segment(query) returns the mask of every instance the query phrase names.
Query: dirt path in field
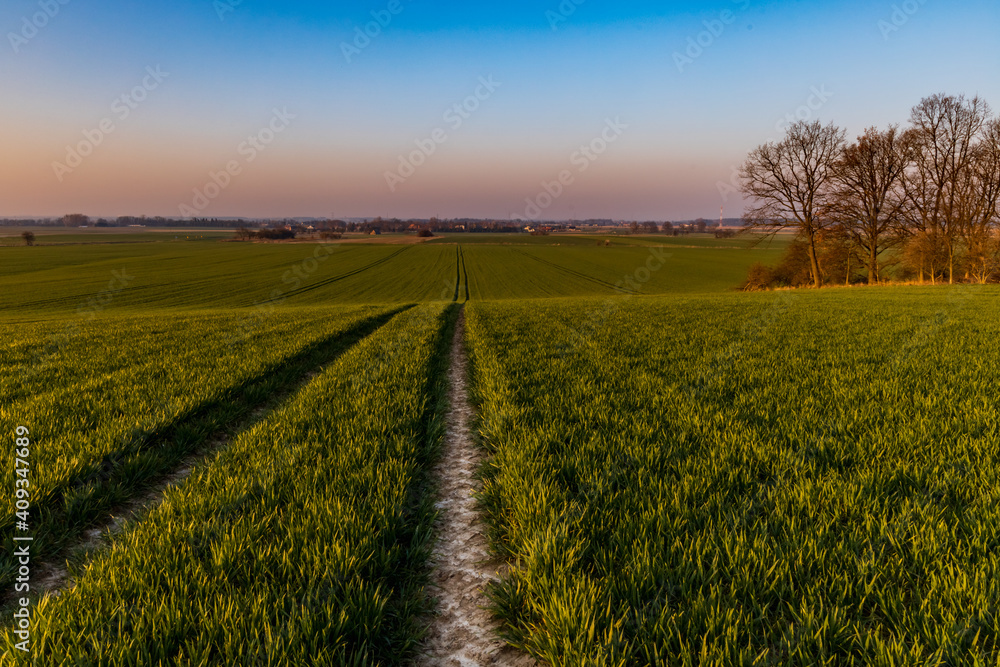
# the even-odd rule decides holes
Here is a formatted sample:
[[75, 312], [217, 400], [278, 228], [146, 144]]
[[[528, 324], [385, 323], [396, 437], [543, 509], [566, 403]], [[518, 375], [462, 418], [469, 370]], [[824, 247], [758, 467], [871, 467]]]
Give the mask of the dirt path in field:
[[464, 308], [457, 322], [452, 346], [449, 376], [449, 412], [447, 416], [447, 430], [443, 454], [433, 473], [439, 481], [439, 518], [436, 527], [438, 539], [432, 558], [433, 573], [430, 594], [438, 599], [437, 615], [432, 620], [425, 646], [414, 663], [420, 667], [470, 667], [500, 665], [515, 667], [537, 666], [535, 661], [509, 647], [497, 635], [498, 624], [485, 608], [488, 602], [483, 589], [502, 569], [502, 564], [490, 560], [484, 526], [473, 493], [479, 487], [474, 476], [483, 456], [472, 440], [470, 429], [474, 414], [468, 399], [467, 384], [467, 360], [464, 347]]

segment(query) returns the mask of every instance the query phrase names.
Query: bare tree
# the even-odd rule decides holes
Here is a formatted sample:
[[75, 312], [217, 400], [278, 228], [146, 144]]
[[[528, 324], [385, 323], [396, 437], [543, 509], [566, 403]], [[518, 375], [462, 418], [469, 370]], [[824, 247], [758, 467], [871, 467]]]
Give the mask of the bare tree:
[[1000, 259], [1000, 242], [996, 237], [997, 227], [1000, 222], [1000, 119], [994, 119], [985, 126], [981, 140], [975, 147], [971, 169], [966, 172], [966, 177], [959, 185], [959, 229], [967, 254], [967, 278], [973, 278], [981, 284], [985, 284], [996, 270]]
[[[942, 248], [946, 258], [949, 283], [954, 283], [956, 248], [961, 229], [963, 188], [962, 183], [968, 180], [973, 166], [976, 142], [990, 115], [989, 106], [981, 98], [937, 94], [921, 101], [911, 112], [912, 134], [916, 149], [914, 166], [908, 173], [905, 181], [911, 226], [926, 237], [930, 249]], [[937, 267], [933, 252], [929, 270], [932, 282], [936, 282]], [[921, 266], [921, 282], [925, 272]]]
[[783, 229], [796, 229], [807, 244], [813, 286], [820, 287], [823, 281], [817, 256], [817, 234], [831, 223], [823, 214], [825, 201], [829, 188], [832, 164], [838, 159], [846, 133], [832, 124], [824, 126], [819, 121], [809, 122], [800, 121], [792, 125], [783, 141], [764, 144], [751, 151], [740, 170], [740, 179], [743, 193], [754, 202], [743, 214], [749, 229], [773, 234]]
[[31, 231], [24, 231], [21, 235], [27, 246], [33, 246], [36, 238], [34, 233]]
[[844, 149], [832, 168], [832, 194], [828, 206], [828, 214], [839, 223], [855, 246], [862, 252], [866, 263], [869, 284], [877, 284], [880, 280], [879, 258], [884, 252], [900, 243], [903, 238], [905, 198], [902, 183], [906, 171], [913, 159], [913, 144], [909, 135], [900, 132], [897, 126], [891, 126], [883, 132], [871, 127], [852, 144]]

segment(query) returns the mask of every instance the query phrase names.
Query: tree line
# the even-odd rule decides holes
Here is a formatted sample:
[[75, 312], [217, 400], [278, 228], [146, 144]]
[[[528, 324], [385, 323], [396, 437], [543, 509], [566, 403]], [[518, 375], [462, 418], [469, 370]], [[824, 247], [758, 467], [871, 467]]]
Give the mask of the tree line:
[[894, 268], [897, 277], [932, 283], [974, 282], [983, 284], [1000, 279], [1000, 122], [982, 98], [939, 94], [924, 99], [912, 109], [907, 126], [871, 127], [850, 144], [845, 131], [835, 125], [801, 121], [791, 126], [781, 141], [765, 143], [749, 153], [739, 173], [742, 192], [750, 202], [744, 214], [747, 230], [767, 237], [783, 230], [793, 230], [796, 238], [782, 264], [774, 270], [758, 265], [752, 269], [748, 287], [765, 287], [781, 284], [822, 286], [834, 282], [885, 282]]

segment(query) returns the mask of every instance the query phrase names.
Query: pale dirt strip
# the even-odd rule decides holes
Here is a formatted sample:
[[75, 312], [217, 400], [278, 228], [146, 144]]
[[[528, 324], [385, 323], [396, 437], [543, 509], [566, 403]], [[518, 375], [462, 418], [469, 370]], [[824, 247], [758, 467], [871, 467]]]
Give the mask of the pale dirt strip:
[[488, 602], [484, 592], [485, 585], [497, 576], [503, 565], [490, 560], [484, 526], [473, 494], [478, 489], [475, 474], [483, 456], [471, 438], [470, 426], [474, 414], [468, 399], [467, 384], [467, 359], [464, 347], [464, 308], [457, 322], [452, 346], [449, 376], [449, 412], [447, 416], [447, 434], [441, 459], [433, 472], [439, 483], [439, 499], [436, 505], [440, 513], [436, 527], [438, 538], [431, 561], [433, 570], [430, 594], [438, 599], [437, 615], [433, 618], [425, 645], [415, 664], [421, 667], [474, 667], [500, 665], [515, 667], [527, 667], [539, 665], [535, 660], [509, 647], [497, 635], [499, 624], [485, 608]]

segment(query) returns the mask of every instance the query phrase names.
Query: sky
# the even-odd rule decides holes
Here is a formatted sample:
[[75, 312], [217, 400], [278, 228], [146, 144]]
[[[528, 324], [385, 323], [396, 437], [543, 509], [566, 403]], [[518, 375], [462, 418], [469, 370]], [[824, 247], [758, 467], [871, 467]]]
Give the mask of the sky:
[[379, 0], [348, 3], [292, 0], [172, 0], [168, 3], [118, 0], [6, 0], [0, 7], [0, 216], [57, 216], [78, 211], [92, 216], [151, 215], [198, 217], [346, 217], [669, 220], [740, 216], [744, 204], [733, 186], [734, 171], [754, 146], [780, 138], [789, 118], [834, 122], [854, 137], [870, 126], [905, 124], [912, 106], [931, 93], [979, 94], [1000, 111], [1000, 8], [994, 0], [797, 1], [729, 0], [661, 2], [630, 0], [514, 0], [492, 3]]

